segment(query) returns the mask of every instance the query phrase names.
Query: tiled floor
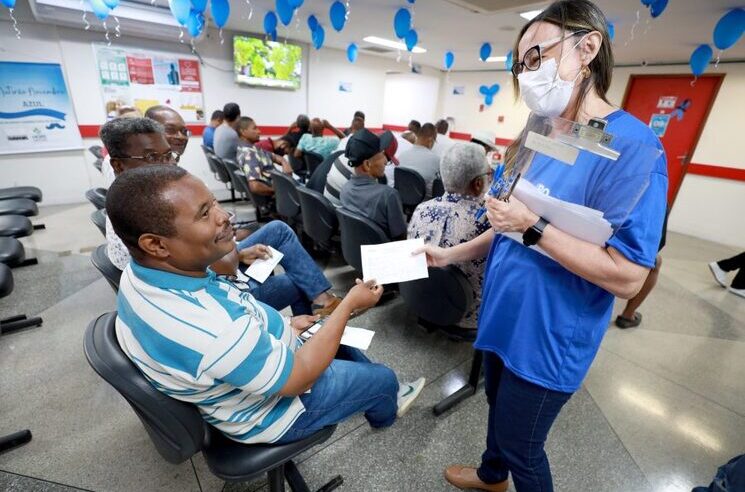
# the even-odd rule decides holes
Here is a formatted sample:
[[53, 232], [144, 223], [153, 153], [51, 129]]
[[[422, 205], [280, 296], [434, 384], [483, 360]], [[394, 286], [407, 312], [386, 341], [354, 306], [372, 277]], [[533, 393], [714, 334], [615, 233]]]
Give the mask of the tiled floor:
[[[644, 323], [639, 329], [623, 331], [611, 327], [582, 389], [570, 400], [555, 424], [547, 444], [557, 491], [642, 491], [669, 492], [690, 490], [693, 485], [708, 483], [718, 466], [745, 449], [745, 302], [714, 284], [705, 264], [736, 252], [728, 247], [670, 233], [659, 284], [643, 307]], [[90, 264], [86, 254], [104, 240], [88, 219], [92, 207], [86, 205], [43, 208], [41, 218], [48, 228], [24, 240], [28, 250], [40, 259], [39, 265], [15, 270], [16, 292], [0, 302], [0, 317], [21, 312], [43, 316], [44, 326], [0, 337], [0, 435], [28, 427], [35, 433], [32, 443], [0, 456], [0, 490], [23, 491], [111, 490], [236, 491], [266, 490], [264, 480], [228, 485], [212, 476], [200, 454], [182, 465], [169, 465], [157, 454], [140, 422], [121, 397], [93, 373], [82, 354], [82, 336], [88, 321], [115, 306], [114, 294]], [[343, 491], [452, 491], [442, 477], [442, 468], [449, 463], [477, 463], [484, 444], [486, 405], [482, 391], [442, 417], [432, 415], [431, 405], [462, 384], [468, 369], [471, 349], [420, 329], [399, 298], [365, 313], [354, 324], [377, 330], [369, 355], [393, 367], [403, 379], [426, 374], [429, 384], [410, 413], [389, 430], [372, 431], [360, 416], [339, 426], [332, 439], [302, 455], [298, 466], [315, 489], [337, 474], [344, 475]], [[338, 292], [344, 292], [354, 280], [349, 268], [331, 260], [325, 270]]]

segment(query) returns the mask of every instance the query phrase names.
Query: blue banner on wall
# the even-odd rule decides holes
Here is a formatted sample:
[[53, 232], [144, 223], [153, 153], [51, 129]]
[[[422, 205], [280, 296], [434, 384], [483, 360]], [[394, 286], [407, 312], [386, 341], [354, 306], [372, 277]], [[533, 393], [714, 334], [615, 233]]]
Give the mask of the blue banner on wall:
[[81, 149], [83, 144], [60, 64], [45, 63], [0, 62], [0, 154], [30, 153], [77, 149]]

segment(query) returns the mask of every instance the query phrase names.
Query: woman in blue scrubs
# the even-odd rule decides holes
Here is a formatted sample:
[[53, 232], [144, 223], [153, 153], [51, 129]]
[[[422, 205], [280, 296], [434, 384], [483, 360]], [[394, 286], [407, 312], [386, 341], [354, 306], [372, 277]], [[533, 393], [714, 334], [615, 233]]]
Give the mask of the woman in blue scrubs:
[[[622, 154], [615, 165], [630, 171], [638, 169], [649, 182], [640, 199], [604, 247], [589, 243], [553, 227], [514, 197], [505, 202], [487, 198], [487, 217], [493, 228], [471, 241], [451, 248], [425, 247], [430, 266], [442, 266], [488, 255], [476, 348], [484, 352], [484, 367], [489, 408], [487, 445], [479, 468], [453, 464], [445, 470], [445, 478], [458, 488], [505, 492], [510, 474], [517, 492], [554, 490], [544, 444], [549, 431], [560, 410], [580, 386], [596, 354], [610, 319], [615, 296], [629, 300], [639, 291], [655, 261], [665, 211], [667, 176], [664, 152], [648, 158], [656, 162], [640, 162], [643, 152]], [[513, 73], [523, 99], [534, 113], [551, 117], [557, 116], [586, 124], [591, 117], [607, 120], [606, 133], [639, 143], [639, 147], [663, 148], [647, 125], [609, 103], [605, 97], [611, 82], [613, 55], [604, 14], [589, 0], [571, 0], [555, 2], [522, 29], [515, 47]], [[527, 178], [559, 199], [589, 206], [588, 191], [594, 183], [589, 171], [560, 172], [562, 164], [533, 163]], [[613, 196], [620, 197], [640, 192], [636, 180], [619, 180], [613, 183]], [[550, 258], [497, 233], [520, 232], [526, 244], [538, 244]], [[594, 155], [584, 152], [581, 158], [594, 159]]]

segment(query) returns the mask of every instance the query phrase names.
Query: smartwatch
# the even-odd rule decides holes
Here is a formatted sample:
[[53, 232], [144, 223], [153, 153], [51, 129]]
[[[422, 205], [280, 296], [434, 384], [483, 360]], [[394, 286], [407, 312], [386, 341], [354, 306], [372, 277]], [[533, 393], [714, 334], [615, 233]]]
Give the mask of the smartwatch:
[[538, 243], [542, 236], [545, 228], [549, 223], [547, 220], [542, 217], [540, 217], [538, 221], [534, 225], [530, 227], [524, 232], [523, 237], [523, 244], [526, 246], [532, 246]]

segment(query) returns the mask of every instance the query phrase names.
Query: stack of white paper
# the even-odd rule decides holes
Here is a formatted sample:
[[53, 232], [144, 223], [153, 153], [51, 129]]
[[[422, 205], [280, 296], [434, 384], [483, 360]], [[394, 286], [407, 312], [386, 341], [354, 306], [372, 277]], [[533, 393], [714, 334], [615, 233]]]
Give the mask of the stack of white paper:
[[[604, 219], [602, 212], [588, 207], [560, 200], [542, 193], [531, 183], [525, 179], [521, 179], [516, 186], [513, 195], [527, 206], [533, 212], [549, 221], [551, 225], [575, 237], [597, 245], [604, 246], [613, 233], [611, 223]], [[507, 233], [506, 236], [522, 243], [522, 235], [518, 233]], [[546, 253], [537, 246], [532, 247], [545, 255]]]

